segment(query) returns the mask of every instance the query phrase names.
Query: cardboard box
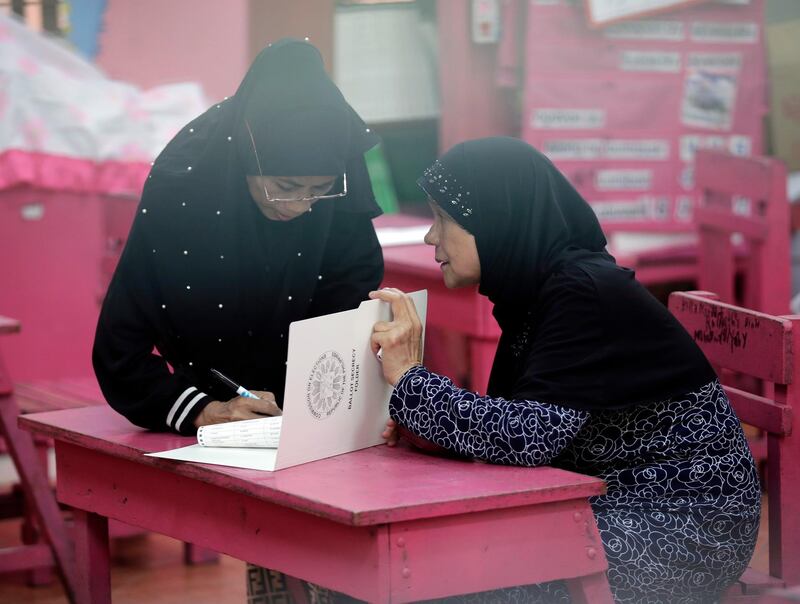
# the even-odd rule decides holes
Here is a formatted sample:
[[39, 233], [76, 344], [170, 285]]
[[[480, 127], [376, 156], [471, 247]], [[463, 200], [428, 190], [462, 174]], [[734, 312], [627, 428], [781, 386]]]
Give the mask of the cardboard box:
[[790, 172], [800, 170], [800, 19], [769, 25], [766, 29], [770, 90], [770, 134], [772, 154], [785, 162]]

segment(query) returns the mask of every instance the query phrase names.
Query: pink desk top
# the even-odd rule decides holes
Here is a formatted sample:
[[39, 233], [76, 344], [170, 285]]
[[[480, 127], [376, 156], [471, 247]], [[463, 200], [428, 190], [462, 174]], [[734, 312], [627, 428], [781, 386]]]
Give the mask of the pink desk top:
[[371, 525], [588, 497], [605, 492], [603, 482], [599, 479], [548, 467], [535, 468], [509, 467], [438, 458], [402, 446], [395, 448], [379, 446], [271, 473], [145, 457], [142, 453], [170, 449], [195, 443], [192, 437], [150, 432], [134, 427], [109, 407], [100, 406], [25, 415], [18, 419], [21, 427], [113, 457], [126, 459], [285, 506], [353, 526]]

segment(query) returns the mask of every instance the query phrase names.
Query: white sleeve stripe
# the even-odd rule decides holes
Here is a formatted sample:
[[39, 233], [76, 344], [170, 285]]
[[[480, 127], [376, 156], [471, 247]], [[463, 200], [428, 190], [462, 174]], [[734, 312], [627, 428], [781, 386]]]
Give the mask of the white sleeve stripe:
[[169, 427], [172, 427], [172, 421], [174, 417], [184, 400], [193, 392], [197, 390], [197, 388], [193, 386], [186, 389], [178, 398], [171, 408], [167, 417], [166, 422]]
[[186, 406], [176, 423], [175, 427], [176, 431], [180, 431], [182, 422], [185, 419], [189, 412], [198, 401], [207, 396], [204, 392], [199, 392]]

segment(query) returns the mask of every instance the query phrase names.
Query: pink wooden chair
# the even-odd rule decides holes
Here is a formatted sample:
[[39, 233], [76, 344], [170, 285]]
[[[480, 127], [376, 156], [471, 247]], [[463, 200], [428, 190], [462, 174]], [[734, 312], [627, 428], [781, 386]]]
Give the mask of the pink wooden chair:
[[[719, 151], [701, 150], [696, 154], [695, 183], [700, 195], [694, 218], [698, 232], [697, 273], [697, 287], [701, 290], [715, 292], [721, 300], [756, 310], [780, 315], [788, 313], [791, 295], [790, 270], [790, 215], [786, 192], [786, 169], [779, 160], [763, 157], [742, 157]], [[748, 429], [748, 438], [755, 457], [763, 465], [766, 456], [764, 435]]]
[[[706, 292], [676, 292], [670, 295], [669, 308], [692, 336], [723, 378], [723, 383], [736, 413], [742, 421], [765, 431], [768, 444], [768, 462], [766, 478], [768, 493], [769, 576], [748, 568], [737, 586], [738, 596], [752, 596], [766, 589], [800, 584], [800, 421], [795, 414], [800, 399], [800, 316], [775, 316], [720, 302], [716, 295]], [[751, 393], [731, 385], [721, 369], [756, 378], [768, 385], [765, 395]]]
[[[786, 168], [779, 160], [763, 157], [741, 157], [718, 151], [700, 150], [696, 154], [695, 181], [700, 197], [694, 217], [699, 237], [698, 262], [698, 289], [716, 292], [721, 300], [764, 312], [778, 314], [788, 313], [791, 294], [790, 273], [790, 210], [786, 193]], [[742, 294], [737, 296], [736, 285], [737, 273], [743, 280]]]
[[[59, 570], [69, 601], [75, 603], [76, 583], [77, 579], [74, 554], [64, 521], [48, 481], [46, 471], [40, 461], [31, 434], [16, 427], [19, 410], [13, 392], [13, 386], [0, 353], [0, 431], [19, 475], [22, 489], [26, 499], [31, 505], [31, 513], [45, 538], [43, 542], [0, 549], [0, 573], [47, 568], [55, 565]], [[19, 322], [0, 316], [0, 334], [19, 331]]]

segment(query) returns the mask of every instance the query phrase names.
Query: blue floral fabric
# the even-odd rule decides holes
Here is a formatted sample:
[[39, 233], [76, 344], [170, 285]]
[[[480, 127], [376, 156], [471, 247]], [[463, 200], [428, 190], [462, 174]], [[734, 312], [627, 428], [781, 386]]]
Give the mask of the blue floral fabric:
[[[396, 385], [390, 404], [391, 417], [416, 434], [461, 455], [500, 464], [533, 466], [548, 465], [604, 478], [607, 484], [607, 493], [590, 499], [609, 563], [608, 579], [617, 603], [687, 604], [712, 602], [743, 573], [754, 550], [760, 516], [760, 487], [757, 471], [739, 422], [722, 388], [716, 380], [691, 393], [654, 403], [614, 411], [578, 410], [547, 403], [480, 396], [455, 386], [451, 381], [420, 366], [410, 369]], [[569, 596], [561, 583], [542, 586], [527, 586], [459, 597], [459, 602], [569, 602]]]

